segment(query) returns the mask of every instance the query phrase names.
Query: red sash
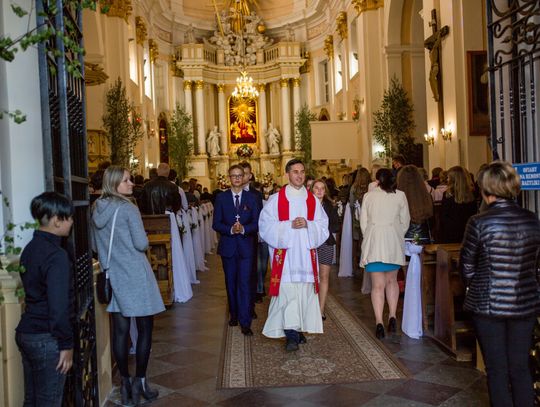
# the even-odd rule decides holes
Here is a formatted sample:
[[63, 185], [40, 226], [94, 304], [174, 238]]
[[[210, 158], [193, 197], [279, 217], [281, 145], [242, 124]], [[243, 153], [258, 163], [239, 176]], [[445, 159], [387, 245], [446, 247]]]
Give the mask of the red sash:
[[[276, 248], [273, 253], [269, 294], [271, 296], [279, 296], [279, 288], [287, 249]], [[289, 221], [289, 201], [287, 200], [285, 192], [286, 188], [282, 187], [278, 194], [278, 217], [279, 221]], [[315, 293], [318, 293], [319, 289], [316, 249], [310, 249], [310, 254], [314, 278]], [[308, 195], [306, 200], [307, 210], [307, 220], [312, 221], [314, 218], [316, 203], [314, 195], [308, 191]]]

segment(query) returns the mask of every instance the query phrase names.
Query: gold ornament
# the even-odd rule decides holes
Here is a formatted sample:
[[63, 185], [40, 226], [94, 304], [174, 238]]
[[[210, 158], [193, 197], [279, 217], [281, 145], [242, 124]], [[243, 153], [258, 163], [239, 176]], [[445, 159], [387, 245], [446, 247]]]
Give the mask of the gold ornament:
[[352, 3], [359, 14], [363, 13], [363, 12], [371, 10], [375, 10], [384, 6], [384, 0], [352, 0]]
[[345, 12], [340, 12], [337, 17], [336, 20], [337, 27], [336, 30], [337, 32], [340, 36], [342, 40], [347, 39], [348, 32], [347, 23], [347, 13]]
[[99, 3], [102, 10], [107, 10], [103, 12], [109, 17], [118, 17], [123, 18], [127, 23], [129, 14], [130, 15], [133, 10], [131, 0], [100, 0]]
[[289, 80], [287, 79], [281, 79], [280, 82], [281, 87], [283, 88], [287, 88], [289, 85]]
[[196, 90], [200, 90], [204, 88], [204, 81], [202, 80], [198, 80], [195, 82], [195, 86]]
[[184, 90], [186, 90], [191, 91], [192, 89], [192, 81], [188, 80], [189, 81], [184, 81]]
[[136, 40], [137, 44], [142, 45], [143, 45], [147, 38], [147, 30], [146, 25], [143, 18], [139, 16], [138, 15], [135, 19], [136, 25]]
[[149, 50], [150, 62], [153, 63], [156, 61], [159, 55], [159, 48], [157, 43], [154, 39], [150, 39], [148, 40]]
[[324, 43], [324, 50], [328, 58], [329, 59], [333, 59], [334, 55], [333, 39], [333, 35], [329, 35], [325, 38]]
[[257, 30], [260, 34], [264, 34], [266, 30], [266, 26], [264, 24], [260, 24], [257, 26]]

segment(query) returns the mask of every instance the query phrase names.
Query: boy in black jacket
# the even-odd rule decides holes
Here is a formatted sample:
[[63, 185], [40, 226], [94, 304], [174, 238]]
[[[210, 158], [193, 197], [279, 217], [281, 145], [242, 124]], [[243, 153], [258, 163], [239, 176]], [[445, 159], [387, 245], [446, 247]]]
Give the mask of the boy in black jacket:
[[23, 250], [20, 261], [25, 270], [21, 275], [25, 293], [25, 311], [16, 330], [16, 341], [22, 356], [25, 386], [25, 397], [24, 406], [61, 406], [66, 375], [72, 366], [73, 352], [73, 329], [71, 320], [73, 313], [73, 297], [71, 277], [71, 263], [67, 252], [61, 246], [62, 237], [69, 236], [73, 221], [73, 205], [67, 197], [55, 192], [46, 192], [32, 199], [31, 209], [32, 217], [39, 222], [39, 229], [34, 232], [33, 238]]

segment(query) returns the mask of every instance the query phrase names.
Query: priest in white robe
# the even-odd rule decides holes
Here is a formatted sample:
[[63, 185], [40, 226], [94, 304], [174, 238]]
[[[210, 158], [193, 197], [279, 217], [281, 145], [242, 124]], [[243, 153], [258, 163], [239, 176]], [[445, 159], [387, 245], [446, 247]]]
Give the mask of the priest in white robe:
[[328, 217], [317, 199], [304, 187], [305, 169], [301, 160], [293, 159], [287, 163], [286, 168], [289, 184], [279, 193], [272, 195], [262, 210], [259, 221], [259, 232], [262, 239], [268, 243], [272, 268], [269, 293], [271, 298], [267, 320], [263, 329], [263, 335], [272, 338], [286, 337], [286, 351], [294, 351], [299, 349], [298, 344], [307, 342], [303, 333], [324, 333], [318, 297], [318, 277], [316, 249], [326, 241], [329, 235]]

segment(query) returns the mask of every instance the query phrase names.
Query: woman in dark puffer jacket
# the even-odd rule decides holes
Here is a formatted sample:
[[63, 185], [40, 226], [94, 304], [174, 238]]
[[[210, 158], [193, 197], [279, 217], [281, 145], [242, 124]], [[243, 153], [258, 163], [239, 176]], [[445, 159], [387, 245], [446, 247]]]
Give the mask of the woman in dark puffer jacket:
[[489, 206], [485, 212], [470, 218], [466, 228], [460, 259], [462, 275], [467, 286], [464, 308], [472, 313], [476, 333], [486, 365], [489, 393], [492, 406], [532, 407], [534, 403], [533, 384], [528, 364], [528, 353], [532, 343], [533, 330], [540, 303], [537, 269], [537, 252], [540, 245], [540, 222], [535, 214], [518, 206], [514, 199], [520, 191], [520, 179], [511, 165], [500, 161], [495, 161], [488, 166], [480, 176], [479, 183], [483, 198]]

